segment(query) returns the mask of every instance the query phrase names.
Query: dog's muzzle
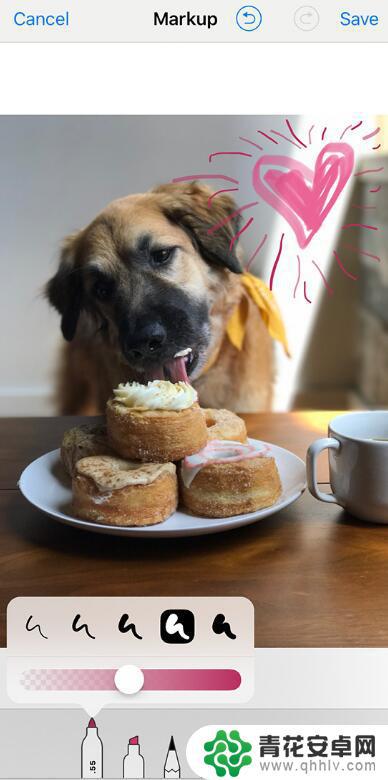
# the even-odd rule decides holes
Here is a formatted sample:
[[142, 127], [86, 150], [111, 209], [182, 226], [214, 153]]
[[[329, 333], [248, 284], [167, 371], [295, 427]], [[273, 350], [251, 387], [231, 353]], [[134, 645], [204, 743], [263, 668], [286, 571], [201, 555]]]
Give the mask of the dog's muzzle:
[[168, 344], [168, 333], [162, 323], [156, 322], [148, 322], [131, 334], [126, 333], [121, 339], [123, 352], [128, 362], [140, 375], [144, 382], [167, 379], [173, 382], [183, 381], [189, 382], [189, 375], [196, 363], [196, 355], [192, 348], [187, 346], [178, 350], [175, 345]]

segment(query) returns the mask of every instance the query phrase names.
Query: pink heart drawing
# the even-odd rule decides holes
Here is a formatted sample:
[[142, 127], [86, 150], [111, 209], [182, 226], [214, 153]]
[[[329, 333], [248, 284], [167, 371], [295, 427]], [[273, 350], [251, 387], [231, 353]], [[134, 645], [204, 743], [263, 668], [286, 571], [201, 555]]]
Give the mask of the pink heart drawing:
[[348, 181], [354, 166], [354, 152], [352, 147], [345, 143], [329, 143], [321, 151], [316, 160], [314, 171], [299, 161], [286, 156], [276, 155], [264, 155], [257, 161], [253, 173], [253, 185], [257, 194], [287, 220], [294, 232], [300, 247], [305, 248], [310, 242], [335, 204]]

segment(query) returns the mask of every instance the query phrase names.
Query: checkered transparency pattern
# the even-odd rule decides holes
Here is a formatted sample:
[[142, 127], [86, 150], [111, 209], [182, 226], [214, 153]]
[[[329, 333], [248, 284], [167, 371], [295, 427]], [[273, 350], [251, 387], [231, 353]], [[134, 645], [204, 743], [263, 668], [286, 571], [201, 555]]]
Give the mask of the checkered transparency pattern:
[[24, 689], [30, 691], [115, 691], [116, 688], [114, 680], [117, 669], [32, 669], [23, 672], [21, 678], [21, 684]]

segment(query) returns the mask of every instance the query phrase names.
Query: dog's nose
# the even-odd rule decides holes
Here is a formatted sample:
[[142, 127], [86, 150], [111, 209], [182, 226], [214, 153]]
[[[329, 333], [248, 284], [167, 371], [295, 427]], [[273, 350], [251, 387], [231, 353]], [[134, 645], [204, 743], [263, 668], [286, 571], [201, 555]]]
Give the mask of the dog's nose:
[[129, 354], [133, 359], [146, 358], [151, 358], [159, 353], [165, 342], [167, 337], [166, 331], [164, 327], [161, 323], [155, 322], [153, 323], [148, 323], [140, 329], [137, 329], [134, 335], [127, 344], [127, 350]]

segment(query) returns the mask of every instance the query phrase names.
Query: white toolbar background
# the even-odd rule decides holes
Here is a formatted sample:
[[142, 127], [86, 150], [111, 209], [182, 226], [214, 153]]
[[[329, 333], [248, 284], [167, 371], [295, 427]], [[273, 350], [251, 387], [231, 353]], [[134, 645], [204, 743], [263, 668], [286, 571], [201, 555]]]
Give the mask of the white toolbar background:
[[[342, 42], [359, 41], [371, 42], [388, 40], [386, 3], [382, 0], [374, 0], [361, 6], [353, 3], [348, 7], [335, 0], [314, 0], [304, 3], [299, 0], [283, 0], [277, 3], [270, 0], [255, 0], [252, 6], [246, 6], [245, 0], [230, 0], [226, 2], [215, 0], [188, 3], [184, 0], [176, 0], [172, 3], [161, 4], [151, 0], [132, 1], [124, 0], [110, 0], [104, 3], [93, 0], [64, 0], [61, 6], [56, 2], [29, 3], [16, 6], [13, 0], [6, 0], [1, 7], [0, 40], [7, 41], [129, 41], [212, 42], [229, 41], [253, 44], [267, 41], [324, 41], [337, 40]], [[186, 14], [187, 10], [191, 14], [217, 16], [217, 24], [210, 27], [195, 25], [154, 25], [154, 13], [175, 15]], [[14, 21], [15, 13], [34, 14], [64, 14], [69, 11], [69, 26], [46, 27], [34, 26], [18, 26]], [[244, 6], [253, 11], [256, 7], [262, 15], [262, 21], [258, 29], [241, 29], [236, 20], [237, 14]], [[340, 15], [343, 11], [364, 16], [366, 24], [341, 26]], [[312, 13], [318, 22], [310, 30], [301, 29], [297, 19], [307, 13]], [[378, 24], [372, 25], [366, 19], [367, 15], [380, 17]]]

